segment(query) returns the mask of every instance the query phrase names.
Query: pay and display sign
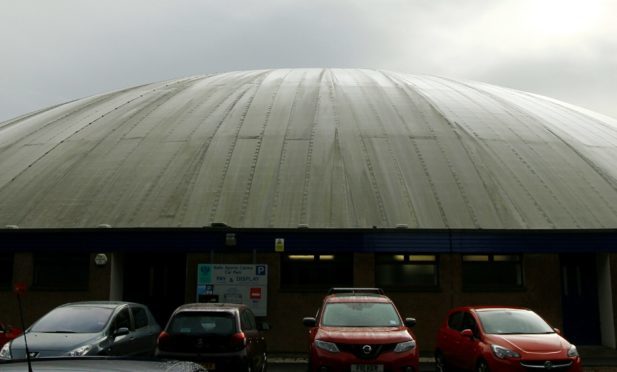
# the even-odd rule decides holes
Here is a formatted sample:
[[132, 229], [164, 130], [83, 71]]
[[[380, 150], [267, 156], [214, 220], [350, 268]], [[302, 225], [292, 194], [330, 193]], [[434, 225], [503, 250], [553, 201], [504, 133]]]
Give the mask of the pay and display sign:
[[256, 316], [267, 316], [267, 285], [268, 269], [267, 265], [238, 265], [216, 264], [198, 264], [197, 293], [197, 302], [202, 298], [215, 296], [218, 297], [218, 302], [239, 303], [247, 305], [254, 312]]

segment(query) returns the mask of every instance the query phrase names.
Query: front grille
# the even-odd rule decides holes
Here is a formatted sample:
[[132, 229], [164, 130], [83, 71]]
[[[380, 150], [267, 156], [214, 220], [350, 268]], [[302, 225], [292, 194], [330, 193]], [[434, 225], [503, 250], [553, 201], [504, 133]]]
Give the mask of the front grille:
[[552, 370], [561, 371], [565, 371], [569, 369], [573, 362], [570, 360], [551, 360], [547, 361], [520, 361], [521, 366], [525, 367], [529, 371], [547, 370], [554, 371]]
[[[351, 353], [360, 359], [366, 359], [366, 360], [378, 358], [383, 352], [393, 351], [397, 344], [341, 344], [337, 343], [337, 346], [340, 351], [345, 352]], [[370, 349], [370, 352], [365, 352]]]

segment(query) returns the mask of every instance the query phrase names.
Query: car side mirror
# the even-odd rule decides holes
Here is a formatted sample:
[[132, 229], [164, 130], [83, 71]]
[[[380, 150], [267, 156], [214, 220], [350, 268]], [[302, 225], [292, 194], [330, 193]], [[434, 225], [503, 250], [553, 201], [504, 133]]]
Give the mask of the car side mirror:
[[313, 317], [307, 317], [303, 318], [303, 325], [307, 327], [315, 327], [316, 325], [316, 319]]
[[259, 330], [264, 331], [268, 331], [272, 328], [271, 327], [268, 322], [261, 322], [259, 325]]
[[129, 328], [126, 327], [122, 327], [117, 329], [113, 332], [113, 336], [116, 337], [125, 335], [129, 334]]
[[417, 323], [416, 319], [414, 318], [408, 317], [410, 318], [406, 318], [404, 323], [406, 327], [410, 328], [414, 327]]
[[461, 331], [461, 336], [471, 338], [471, 339], [474, 338], [474, 335], [472, 330], [470, 329], [463, 329], [465, 330]]

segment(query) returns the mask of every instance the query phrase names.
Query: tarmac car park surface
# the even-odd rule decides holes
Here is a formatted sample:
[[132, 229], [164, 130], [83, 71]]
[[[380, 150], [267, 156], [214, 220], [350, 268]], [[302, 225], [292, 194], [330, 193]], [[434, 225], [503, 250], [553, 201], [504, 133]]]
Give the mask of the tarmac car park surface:
[[32, 359], [29, 367], [27, 362], [22, 360], [18, 361], [7, 361], [0, 363], [0, 371], [7, 372], [21, 372], [25, 371], [40, 372], [80, 372], [84, 371], [101, 372], [203, 372], [207, 371], [199, 365], [191, 362], [148, 359], [142, 359], [99, 357], [63, 357], [59, 358], [52, 358]]

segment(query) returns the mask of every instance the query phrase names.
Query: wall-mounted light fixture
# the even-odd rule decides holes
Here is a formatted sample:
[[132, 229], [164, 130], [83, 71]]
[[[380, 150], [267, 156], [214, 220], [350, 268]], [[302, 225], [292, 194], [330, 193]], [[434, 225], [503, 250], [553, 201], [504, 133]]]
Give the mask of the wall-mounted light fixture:
[[312, 261], [316, 258], [315, 257], [314, 255], [290, 255], [287, 257], [291, 260], [296, 261]]
[[101, 267], [106, 265], [108, 261], [108, 259], [107, 255], [103, 253], [100, 253], [96, 255], [94, 259], [96, 265]]

